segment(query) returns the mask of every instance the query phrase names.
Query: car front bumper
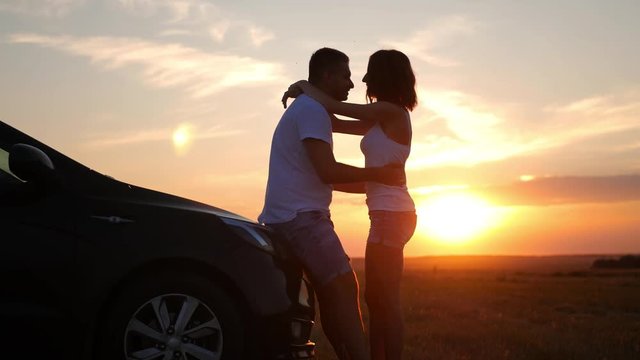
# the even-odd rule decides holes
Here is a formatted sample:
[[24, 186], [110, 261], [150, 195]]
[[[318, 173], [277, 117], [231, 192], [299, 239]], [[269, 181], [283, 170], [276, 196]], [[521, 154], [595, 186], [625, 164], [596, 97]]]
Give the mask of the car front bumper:
[[313, 290], [310, 284], [306, 279], [302, 278], [297, 292], [297, 296], [291, 296], [297, 300], [286, 313], [271, 317], [265, 320], [267, 325], [264, 338], [266, 351], [268, 359], [280, 359], [284, 360], [297, 359], [310, 359], [314, 358], [315, 343], [310, 340], [311, 332], [314, 325], [315, 309], [315, 299]]

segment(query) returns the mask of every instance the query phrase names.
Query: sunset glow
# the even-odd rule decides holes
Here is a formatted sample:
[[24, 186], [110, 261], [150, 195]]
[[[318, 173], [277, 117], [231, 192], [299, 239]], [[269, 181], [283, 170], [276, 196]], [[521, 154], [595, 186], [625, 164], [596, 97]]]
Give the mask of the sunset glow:
[[460, 193], [458, 194], [448, 194], [436, 196], [419, 204], [417, 210], [419, 218], [417, 231], [436, 241], [452, 244], [459, 244], [468, 241], [494, 225], [499, 221], [496, 210], [491, 207], [488, 203], [481, 199], [470, 195]]

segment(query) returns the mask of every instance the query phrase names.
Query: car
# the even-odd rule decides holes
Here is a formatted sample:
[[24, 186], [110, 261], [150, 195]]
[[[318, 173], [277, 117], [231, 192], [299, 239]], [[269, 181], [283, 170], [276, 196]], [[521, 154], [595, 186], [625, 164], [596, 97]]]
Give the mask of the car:
[[305, 359], [314, 357], [314, 343], [309, 340], [315, 314], [314, 293], [299, 264], [271, 229], [231, 212], [194, 201], [128, 184], [88, 168], [4, 122], [0, 122], [0, 313], [2, 358], [31, 359], [260, 359]]

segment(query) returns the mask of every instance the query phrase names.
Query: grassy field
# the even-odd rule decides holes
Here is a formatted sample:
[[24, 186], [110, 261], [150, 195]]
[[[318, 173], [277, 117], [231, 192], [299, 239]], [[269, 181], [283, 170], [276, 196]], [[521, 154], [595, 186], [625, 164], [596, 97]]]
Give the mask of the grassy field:
[[[432, 257], [407, 259], [402, 290], [406, 324], [405, 359], [551, 359], [601, 360], [626, 359], [640, 359], [640, 271], [593, 270], [589, 268], [597, 256], [560, 256], [556, 257]], [[317, 343], [317, 360], [331, 360], [336, 358], [321, 330], [321, 325], [318, 321], [311, 339]], [[363, 259], [355, 259], [353, 263], [362, 287], [364, 283]], [[365, 325], [367, 321], [367, 308], [361, 298]]]

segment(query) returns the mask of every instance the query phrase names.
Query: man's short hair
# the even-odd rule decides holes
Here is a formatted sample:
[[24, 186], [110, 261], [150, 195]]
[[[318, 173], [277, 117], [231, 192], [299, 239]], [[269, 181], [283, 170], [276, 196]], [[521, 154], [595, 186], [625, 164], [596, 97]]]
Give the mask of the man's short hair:
[[309, 74], [308, 81], [313, 84], [317, 84], [321, 80], [324, 73], [333, 71], [335, 68], [342, 63], [349, 63], [349, 57], [341, 51], [335, 49], [324, 47], [314, 52], [311, 57], [309, 63]]

